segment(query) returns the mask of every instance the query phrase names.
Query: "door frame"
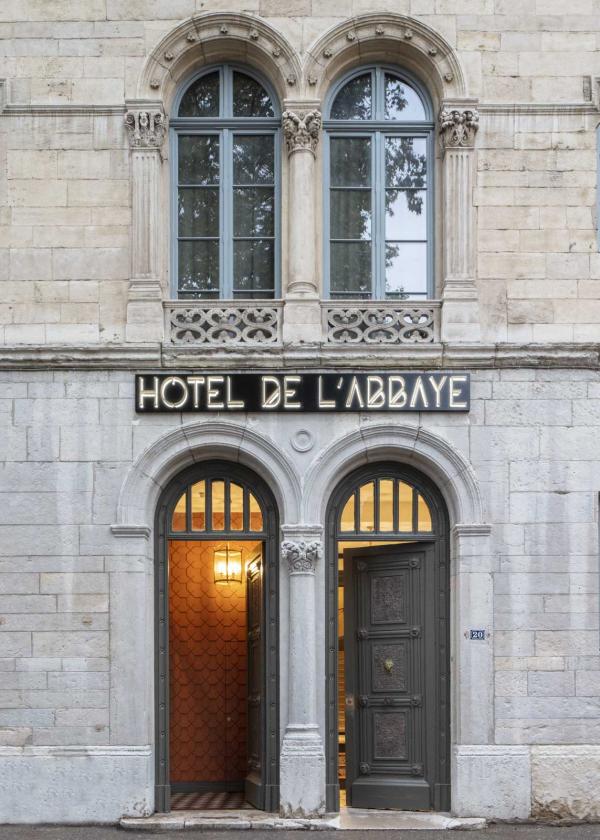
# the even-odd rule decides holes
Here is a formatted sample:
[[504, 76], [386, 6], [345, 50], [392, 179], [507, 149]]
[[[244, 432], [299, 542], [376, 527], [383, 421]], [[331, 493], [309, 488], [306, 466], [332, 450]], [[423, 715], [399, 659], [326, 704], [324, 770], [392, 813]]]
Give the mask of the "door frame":
[[[185, 469], [173, 478], [161, 494], [156, 508], [155, 523], [154, 625], [154, 658], [155, 680], [154, 696], [155, 746], [155, 812], [170, 812], [169, 721], [169, 682], [168, 565], [169, 529], [167, 525], [167, 515], [189, 484], [201, 480], [226, 478], [248, 486], [261, 505], [264, 518], [264, 569], [263, 598], [264, 630], [262, 634], [264, 670], [263, 678], [264, 706], [262, 722], [262, 735], [264, 760], [263, 779], [265, 794], [265, 811], [277, 811], [279, 806], [279, 575], [278, 546], [279, 522], [276, 502], [266, 482], [250, 469], [227, 460], [215, 459], [197, 463]], [[219, 533], [209, 532], [204, 536], [199, 531], [198, 540], [219, 540]], [[238, 538], [252, 538], [251, 534], [239, 531]]]
[[[450, 571], [449, 520], [447, 508], [439, 489], [429, 478], [414, 468], [399, 462], [387, 461], [363, 465], [342, 478], [331, 495], [327, 506], [326, 523], [326, 601], [325, 605], [326, 649], [325, 653], [326, 671], [325, 704], [326, 712], [326, 808], [328, 812], [339, 812], [338, 749], [338, 594], [339, 576], [337, 550], [338, 535], [337, 522], [341, 507], [351, 489], [372, 478], [393, 477], [405, 481], [417, 489], [428, 503], [432, 518], [433, 533], [411, 534], [410, 541], [433, 544], [434, 557], [440, 568], [440, 580], [444, 581], [446, 596], [447, 612], [443, 642], [445, 667], [441, 669], [440, 682], [445, 682], [444, 689], [440, 691], [440, 718], [444, 725], [440, 730], [440, 757], [443, 757], [444, 778], [439, 781], [450, 786], [450, 750], [451, 742], [450, 719]], [[395, 531], [386, 536], [372, 535], [374, 540], [385, 539], [391, 543], [402, 540]], [[352, 536], [343, 535], [344, 541], [352, 541]], [[364, 542], [364, 534], [353, 538]]]

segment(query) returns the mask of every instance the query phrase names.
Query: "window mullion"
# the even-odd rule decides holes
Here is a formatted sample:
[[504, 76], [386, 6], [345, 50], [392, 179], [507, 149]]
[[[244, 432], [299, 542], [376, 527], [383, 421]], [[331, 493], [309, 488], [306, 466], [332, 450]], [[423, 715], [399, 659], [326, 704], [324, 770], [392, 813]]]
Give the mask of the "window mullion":
[[233, 296], [233, 281], [232, 272], [233, 244], [232, 236], [233, 232], [232, 217], [233, 190], [232, 186], [233, 180], [233, 161], [232, 156], [233, 134], [230, 129], [223, 129], [224, 138], [223, 161], [223, 212], [221, 237], [223, 253], [223, 272], [221, 292], [221, 298], [230, 300]]
[[373, 281], [373, 299], [381, 300], [385, 298], [385, 171], [384, 148], [385, 136], [380, 132], [374, 132], [374, 146], [376, 150], [375, 164], [373, 208], [373, 247], [375, 254], [375, 267]]

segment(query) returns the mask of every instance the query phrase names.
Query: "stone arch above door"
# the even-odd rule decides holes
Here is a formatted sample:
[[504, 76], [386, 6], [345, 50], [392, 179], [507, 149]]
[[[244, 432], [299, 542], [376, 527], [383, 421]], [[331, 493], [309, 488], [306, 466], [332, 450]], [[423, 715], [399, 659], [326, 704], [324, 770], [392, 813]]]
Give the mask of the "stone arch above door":
[[336, 440], [322, 452], [309, 468], [304, 481], [305, 488], [302, 499], [304, 522], [323, 522], [329, 498], [341, 478], [353, 469], [369, 462], [387, 460], [400, 461], [418, 468], [439, 487], [448, 508], [451, 525], [481, 525], [486, 522], [483, 501], [471, 464], [446, 440], [422, 427], [400, 424], [369, 424]]
[[136, 532], [149, 535], [159, 495], [172, 478], [184, 468], [198, 462], [210, 459], [221, 458], [249, 467], [268, 483], [275, 497], [282, 522], [294, 523], [299, 521], [301, 493], [299, 479], [289, 459], [277, 445], [243, 425], [217, 420], [208, 420], [184, 425], [163, 434], [144, 450], [131, 467], [122, 485], [118, 500], [116, 521], [112, 528], [113, 534], [127, 536]]

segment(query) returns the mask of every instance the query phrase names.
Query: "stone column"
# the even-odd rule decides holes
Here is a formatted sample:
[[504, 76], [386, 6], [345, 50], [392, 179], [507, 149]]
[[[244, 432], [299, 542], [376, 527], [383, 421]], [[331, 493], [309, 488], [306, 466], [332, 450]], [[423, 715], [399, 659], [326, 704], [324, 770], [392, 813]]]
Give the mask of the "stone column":
[[[289, 173], [287, 205], [288, 221], [288, 246], [286, 304], [284, 312], [283, 342], [300, 340], [304, 342], [321, 341], [321, 324], [317, 265], [316, 194], [315, 190], [317, 177], [316, 155], [321, 125], [321, 113], [315, 108], [296, 110], [289, 106], [282, 115], [283, 132], [287, 148]], [[298, 103], [286, 103], [293, 106]]]
[[478, 299], [475, 275], [475, 243], [476, 231], [473, 198], [474, 145], [480, 117], [476, 109], [446, 103], [439, 114], [439, 127], [443, 157], [443, 239], [444, 273], [442, 320], [442, 341], [481, 341], [481, 334]]
[[170, 228], [166, 217], [161, 219], [160, 206], [161, 148], [165, 133], [165, 117], [160, 107], [129, 109], [125, 116], [125, 124], [128, 131], [131, 153], [132, 211], [131, 261], [131, 274], [127, 307], [126, 340], [131, 341], [161, 341], [164, 333], [162, 304], [163, 294], [161, 279], [160, 249], [161, 231]]
[[316, 565], [323, 555], [320, 529], [283, 529], [285, 538], [281, 547], [282, 561], [289, 571], [289, 639], [288, 684], [288, 721], [283, 738], [280, 774], [280, 810], [284, 817], [308, 817], [325, 813], [325, 756], [317, 719], [317, 681], [315, 575]]

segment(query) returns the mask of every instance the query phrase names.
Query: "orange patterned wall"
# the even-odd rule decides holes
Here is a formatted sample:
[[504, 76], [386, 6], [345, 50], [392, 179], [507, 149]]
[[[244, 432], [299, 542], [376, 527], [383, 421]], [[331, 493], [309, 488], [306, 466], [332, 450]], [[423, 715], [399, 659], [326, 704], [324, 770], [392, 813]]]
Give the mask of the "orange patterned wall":
[[[246, 586], [245, 575], [242, 583], [215, 584], [213, 578], [213, 551], [221, 542], [171, 540], [169, 546], [170, 761], [172, 783], [178, 782], [242, 780], [246, 774], [247, 659]], [[229, 542], [230, 547], [243, 550], [243, 565], [260, 551], [260, 542]]]

